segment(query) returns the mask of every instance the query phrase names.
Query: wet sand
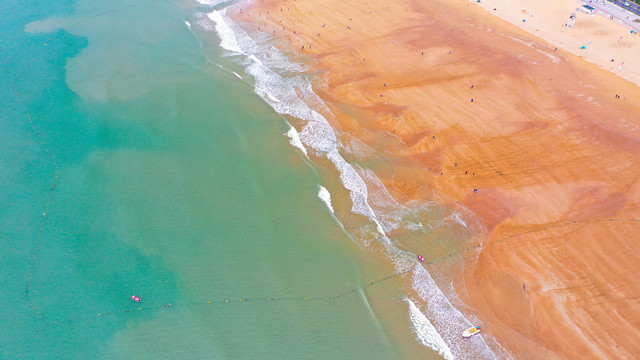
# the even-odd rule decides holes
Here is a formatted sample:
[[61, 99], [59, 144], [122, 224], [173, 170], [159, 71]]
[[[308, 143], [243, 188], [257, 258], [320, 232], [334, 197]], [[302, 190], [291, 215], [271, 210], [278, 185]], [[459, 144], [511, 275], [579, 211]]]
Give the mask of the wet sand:
[[640, 282], [633, 280], [640, 269], [640, 255], [635, 250], [640, 244], [640, 189], [638, 185], [640, 158], [640, 87], [498, 18], [477, 5], [464, 1], [373, 1], [354, 4], [335, 0], [260, 1], [236, 16], [275, 36], [276, 44], [291, 55], [311, 64], [316, 90], [337, 116], [336, 129], [392, 155], [398, 165], [393, 175], [378, 174], [391, 193], [398, 197], [463, 204], [483, 220], [487, 232], [479, 237], [484, 244], [475, 267], [467, 269], [465, 282], [458, 284], [460, 295], [474, 310], [486, 330], [518, 358], [632, 358], [640, 349], [640, 332], [635, 330], [640, 320]]

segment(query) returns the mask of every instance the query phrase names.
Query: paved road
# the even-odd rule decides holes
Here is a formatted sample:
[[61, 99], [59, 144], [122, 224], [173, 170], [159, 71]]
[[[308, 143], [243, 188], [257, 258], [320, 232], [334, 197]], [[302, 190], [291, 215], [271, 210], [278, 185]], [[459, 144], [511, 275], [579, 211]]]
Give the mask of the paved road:
[[634, 19], [640, 19], [640, 17], [614, 4], [607, 2], [605, 4], [587, 1], [578, 1], [580, 7], [584, 4], [590, 5], [605, 13], [604, 16], [610, 15], [617, 19], [616, 21], [619, 22], [640, 33], [640, 22], [635, 22]]

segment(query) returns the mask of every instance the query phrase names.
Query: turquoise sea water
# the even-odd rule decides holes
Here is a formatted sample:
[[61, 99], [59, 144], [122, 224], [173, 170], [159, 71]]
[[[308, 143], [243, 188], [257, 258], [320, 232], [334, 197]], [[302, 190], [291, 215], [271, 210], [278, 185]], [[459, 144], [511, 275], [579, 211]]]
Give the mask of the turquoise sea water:
[[[327, 115], [314, 97], [304, 98], [307, 82], [280, 76], [300, 69], [270, 50], [268, 37], [220, 27], [225, 17], [211, 14], [225, 6], [171, 1], [125, 0], [102, 3], [85, 0], [66, 0], [23, 2], [9, 0], [1, 15], [0, 150], [0, 259], [2, 311], [0, 317], [0, 359], [130, 359], [298, 359], [491, 358], [482, 337], [463, 343], [457, 338], [472, 316], [456, 311], [426, 271], [416, 263], [414, 250], [433, 259], [464, 247], [475, 232], [467, 228], [470, 217], [430, 204], [397, 204], [366, 167], [394, 167], [384, 156], [360, 160], [356, 142], [335, 151], [336, 136], [316, 121]], [[450, 283], [452, 267], [437, 267], [435, 281]], [[328, 207], [323, 185], [330, 190], [336, 215]], [[289, 122], [296, 125], [309, 156], [300, 151], [303, 146]], [[130, 300], [133, 294], [143, 299], [139, 304]]]
[[[300, 151], [289, 145], [285, 135], [289, 126], [242, 82], [206, 61], [198, 41], [183, 23], [186, 10], [171, 2], [10, 1], [2, 16], [1, 144], [1, 241], [2, 303], [5, 310], [0, 313], [0, 355], [3, 359], [118, 358], [178, 359], [331, 358], [393, 358], [395, 349], [360, 295], [346, 296], [332, 303], [325, 298], [358, 287], [362, 279], [352, 243], [333, 219], [326, 205], [318, 199], [319, 177]], [[135, 294], [143, 299], [138, 305], [129, 298]]]

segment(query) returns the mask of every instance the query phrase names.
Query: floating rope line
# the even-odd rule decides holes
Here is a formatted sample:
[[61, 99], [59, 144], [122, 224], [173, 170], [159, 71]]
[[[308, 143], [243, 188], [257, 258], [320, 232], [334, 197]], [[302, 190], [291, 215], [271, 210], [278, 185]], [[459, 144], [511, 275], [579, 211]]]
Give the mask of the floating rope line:
[[129, 5], [104, 11], [104, 12], [99, 13], [84, 17], [83, 17], [76, 21], [70, 24], [69, 23], [69, 27], [73, 26], [86, 21], [99, 17], [106, 15], [123, 10], [129, 9], [137, 6], [137, 4], [132, 4], [130, 5]]
[[[234, 299], [228, 298], [221, 300], [212, 300], [200, 302], [171, 303], [158, 305], [153, 305], [116, 310], [94, 314], [97, 318], [102, 318], [120, 314], [132, 313], [147, 310], [168, 310], [175, 307], [194, 306], [219, 305], [243, 303], [266, 302], [289, 301], [322, 302], [332, 305], [334, 301], [340, 298], [357, 292], [363, 288], [370, 287], [393, 278], [400, 277], [413, 271], [416, 266], [423, 266], [433, 264], [456, 255], [460, 254], [489, 245], [501, 242], [528, 234], [580, 223], [617, 222], [636, 222], [640, 223], [640, 219], [598, 219], [594, 220], [580, 220], [570, 221], [514, 234], [489, 242], [480, 245], [469, 247], [463, 250], [442, 256], [423, 263], [419, 263], [407, 270], [387, 276], [333, 296], [323, 297], [269, 297], [247, 298]], [[73, 323], [81, 319], [68, 319], [70, 320], [51, 322], [47, 323], [48, 326], [56, 326]]]
[[[221, 300], [212, 300], [200, 302], [170, 303], [165, 304], [134, 307], [98, 313], [95, 314], [96, 317], [101, 318], [122, 314], [133, 313], [148, 310], [167, 310], [175, 307], [196, 306], [219, 305], [236, 304], [240, 303], [273, 302], [293, 301], [310, 302], [322, 302], [331, 305], [339, 298], [356, 292], [364, 287], [368, 287], [390, 279], [396, 277], [409, 273], [416, 267], [414, 265], [411, 269], [376, 280], [364, 285], [364, 286], [355, 288], [333, 296], [303, 297], [299, 296], [283, 297], [267, 297], [245, 298], [234, 299], [228, 298]], [[88, 319], [88, 317], [81, 318], [69, 319], [62, 321], [47, 322], [44, 327], [53, 327], [71, 324], [84, 319]], [[40, 330], [36, 330], [38, 333]]]
[[11, 84], [11, 90], [17, 102], [21, 108], [33, 132], [38, 139], [43, 150], [51, 160], [51, 162], [55, 171], [54, 180], [49, 189], [46, 202], [42, 213], [41, 224], [38, 233], [35, 247], [33, 251], [31, 263], [26, 281], [24, 296], [29, 302], [30, 306], [39, 317], [42, 317], [42, 315], [34, 303], [29, 299], [30, 287], [37, 258], [44, 235], [44, 231], [47, 223], [47, 217], [59, 179], [60, 169], [49, 149], [44, 138], [39, 131], [27, 107], [18, 94], [16, 88], [16, 84], [23, 74], [22, 71]]

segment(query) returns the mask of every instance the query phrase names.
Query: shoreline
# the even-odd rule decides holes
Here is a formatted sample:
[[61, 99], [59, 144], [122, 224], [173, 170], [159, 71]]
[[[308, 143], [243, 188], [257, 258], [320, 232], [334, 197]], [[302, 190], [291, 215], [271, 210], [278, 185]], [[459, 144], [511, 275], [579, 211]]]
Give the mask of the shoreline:
[[[341, 132], [359, 139], [375, 150], [391, 152], [399, 172], [377, 175], [392, 195], [419, 201], [438, 200], [431, 189], [452, 203], [462, 204], [482, 219], [487, 231], [476, 268], [466, 272], [464, 284], [457, 284], [458, 296], [475, 311], [488, 333], [518, 358], [591, 356], [628, 356], [634, 353], [633, 325], [640, 306], [633, 301], [640, 289], [629, 275], [640, 269], [633, 249], [640, 241], [634, 235], [640, 228], [640, 190], [637, 185], [640, 139], [638, 86], [545, 42], [467, 2], [420, 4], [409, 0], [388, 4], [381, 1], [349, 6], [330, 0], [321, 6], [308, 1], [256, 2], [236, 16], [275, 36], [275, 44], [283, 50], [312, 60], [311, 71], [318, 75], [313, 88], [331, 108]], [[606, 318], [609, 313], [618, 313], [618, 318]]]

